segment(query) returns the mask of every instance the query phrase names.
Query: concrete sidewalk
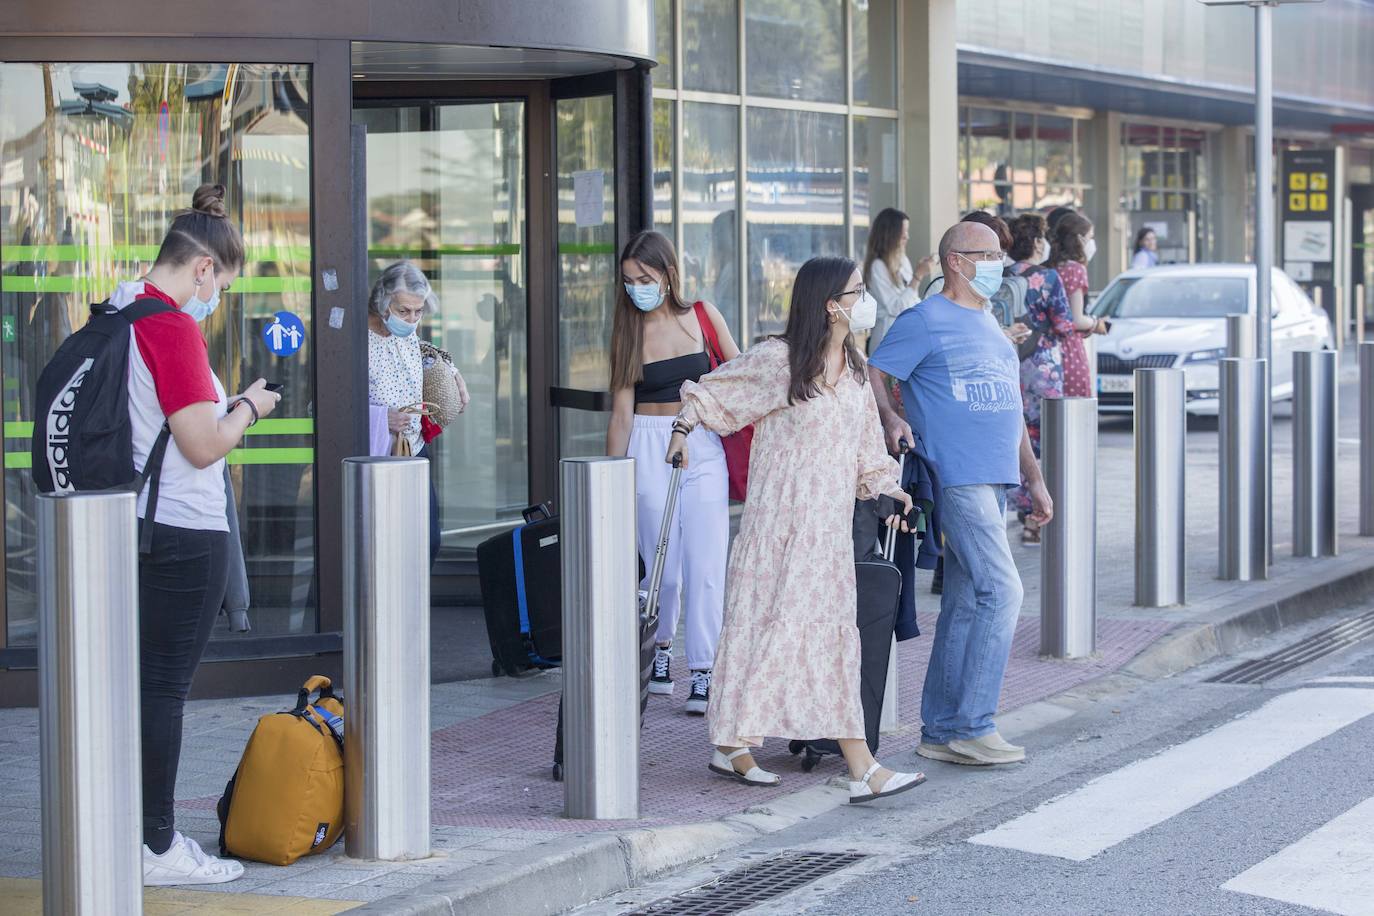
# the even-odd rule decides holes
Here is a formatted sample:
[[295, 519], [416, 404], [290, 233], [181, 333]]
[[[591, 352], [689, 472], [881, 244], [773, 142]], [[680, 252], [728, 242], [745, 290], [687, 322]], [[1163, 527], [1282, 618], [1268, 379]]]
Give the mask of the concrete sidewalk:
[[[803, 773], [782, 740], [770, 740], [759, 754], [760, 764], [785, 775], [778, 789], [752, 789], [708, 774], [704, 721], [683, 714], [684, 682], [676, 697], [652, 699], [642, 740], [642, 819], [634, 822], [579, 823], [561, 818], [562, 788], [549, 777], [560, 674], [549, 671], [518, 679], [503, 678], [435, 685], [431, 694], [434, 858], [402, 864], [355, 861], [344, 856], [342, 846], [284, 869], [249, 863], [244, 880], [207, 889], [148, 891], [146, 913], [330, 913], [334, 912], [503, 914], [554, 913], [617, 891], [653, 875], [821, 813], [845, 800], [839, 759], [827, 758], [811, 774]], [[1189, 433], [1189, 606], [1167, 609], [1133, 608], [1133, 501], [1130, 421], [1103, 421], [1099, 457], [1099, 654], [1090, 660], [1058, 661], [1038, 658], [1039, 548], [1020, 546], [1015, 524], [1008, 527], [1027, 592], [1001, 702], [1004, 714], [1122, 669], [1142, 677], [1164, 676], [1234, 647], [1245, 638], [1340, 607], [1351, 597], [1374, 590], [1374, 540], [1355, 538], [1354, 500], [1342, 501], [1342, 557], [1316, 561], [1289, 558], [1291, 424], [1275, 421], [1275, 566], [1267, 583], [1227, 583], [1216, 580], [1216, 429], [1196, 428]], [[5, 913], [37, 913], [40, 862], [38, 734], [35, 710], [0, 710], [0, 895]], [[290, 706], [294, 698], [282, 697], [190, 703], [178, 790], [178, 826], [213, 852], [218, 829], [213, 808], [258, 716]], [[883, 738], [882, 759], [907, 766], [918, 737], [919, 694], [930, 646], [925, 636], [903, 644], [900, 654], [901, 732]], [[1353, 396], [1343, 392], [1340, 492], [1353, 493], [1356, 484]], [[938, 608], [923, 574], [920, 620], [928, 635]], [[920, 806], [919, 792], [905, 803]]]

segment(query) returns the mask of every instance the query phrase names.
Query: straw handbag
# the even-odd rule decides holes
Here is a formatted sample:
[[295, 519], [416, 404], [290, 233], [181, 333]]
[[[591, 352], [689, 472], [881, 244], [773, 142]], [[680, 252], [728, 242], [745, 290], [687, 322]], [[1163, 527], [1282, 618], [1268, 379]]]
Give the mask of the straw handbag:
[[422, 340], [420, 345], [423, 368], [423, 381], [422, 394], [424, 401], [433, 407], [428, 417], [441, 428], [446, 428], [459, 416], [463, 408], [459, 388], [454, 376], [453, 362], [450, 353]]

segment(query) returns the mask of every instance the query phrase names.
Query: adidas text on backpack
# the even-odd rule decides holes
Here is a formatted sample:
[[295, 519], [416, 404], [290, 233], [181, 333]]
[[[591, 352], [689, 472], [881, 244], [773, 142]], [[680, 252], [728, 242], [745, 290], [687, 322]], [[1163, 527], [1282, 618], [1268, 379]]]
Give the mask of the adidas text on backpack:
[[139, 493], [147, 483], [149, 491], [141, 550], [150, 548], [157, 493], [157, 480], [171, 431], [164, 425], [140, 473], [134, 466], [132, 425], [128, 401], [129, 353], [134, 322], [174, 308], [154, 297], [142, 297], [120, 310], [106, 302], [92, 305], [89, 321], [65, 340], [41, 372], [36, 389], [31, 454], [32, 477], [39, 492], [65, 494], [82, 491], [119, 490]]

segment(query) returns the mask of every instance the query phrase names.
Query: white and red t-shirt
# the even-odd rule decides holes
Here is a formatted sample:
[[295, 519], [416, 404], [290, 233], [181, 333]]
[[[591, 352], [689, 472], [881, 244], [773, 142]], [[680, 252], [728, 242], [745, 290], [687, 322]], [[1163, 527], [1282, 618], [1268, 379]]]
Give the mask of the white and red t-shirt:
[[[121, 309], [144, 297], [155, 297], [173, 306], [174, 311], [149, 316], [133, 324], [131, 331], [128, 389], [135, 466], [141, 470], [168, 416], [199, 401], [215, 403], [217, 415], [223, 417], [227, 403], [223, 387], [211, 371], [206, 342], [195, 319], [182, 312], [168, 295], [149, 282], [121, 282], [110, 299], [110, 304]], [[223, 459], [204, 469], [196, 469], [184, 456], [173, 439], [168, 443], [162, 467], [155, 521], [160, 524], [191, 529], [228, 531]], [[139, 495], [138, 517], [146, 517], [147, 488]]]

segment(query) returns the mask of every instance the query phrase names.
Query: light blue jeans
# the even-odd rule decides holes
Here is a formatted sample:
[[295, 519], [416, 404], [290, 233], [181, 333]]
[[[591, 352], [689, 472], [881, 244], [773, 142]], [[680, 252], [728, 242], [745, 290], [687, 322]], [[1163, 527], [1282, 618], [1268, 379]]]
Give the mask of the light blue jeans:
[[999, 485], [970, 485], [944, 488], [942, 492], [941, 510], [944, 539], [944, 577], [941, 604], [922, 699], [922, 738], [927, 743], [944, 744], [953, 739], [975, 738], [995, 731], [993, 721], [1023, 597], [1022, 584], [1008, 545], [1005, 520], [1006, 487]]

